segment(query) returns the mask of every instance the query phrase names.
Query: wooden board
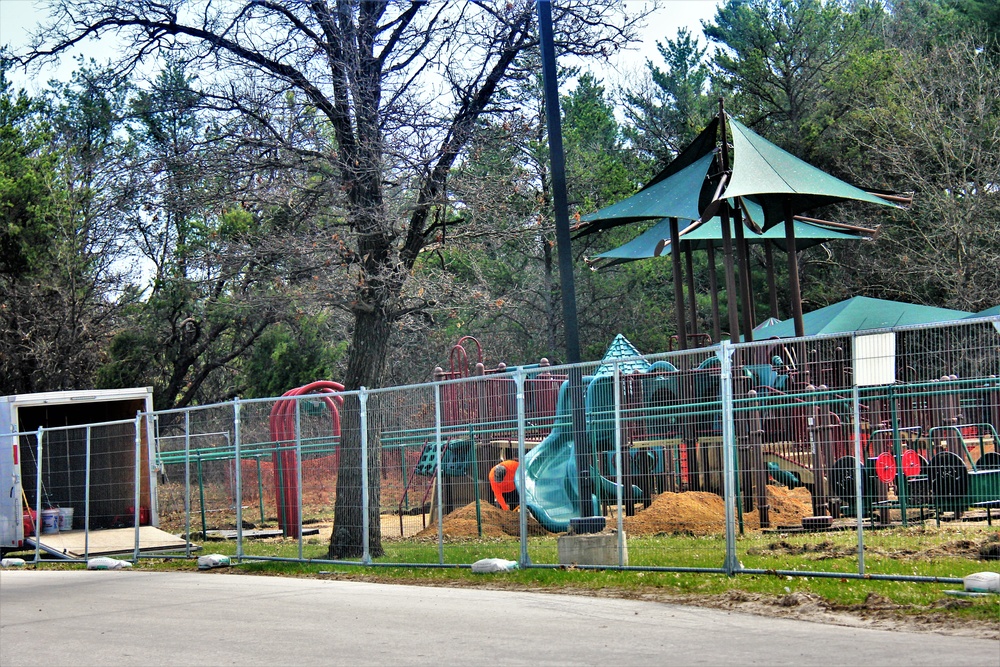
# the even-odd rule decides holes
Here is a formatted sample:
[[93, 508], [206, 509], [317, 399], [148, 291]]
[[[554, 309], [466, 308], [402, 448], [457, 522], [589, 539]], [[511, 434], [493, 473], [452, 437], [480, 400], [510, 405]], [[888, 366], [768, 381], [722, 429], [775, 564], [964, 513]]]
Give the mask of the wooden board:
[[[115, 529], [92, 530], [89, 534], [89, 541], [85, 530], [77, 530], [41, 535], [39, 548], [47, 553], [61, 558], [78, 559], [86, 557], [89, 553], [89, 557], [135, 552], [135, 528], [119, 528]], [[139, 526], [139, 547], [141, 552], [183, 550], [186, 544], [184, 539], [151, 526]], [[25, 547], [34, 550], [36, 537], [25, 537]]]

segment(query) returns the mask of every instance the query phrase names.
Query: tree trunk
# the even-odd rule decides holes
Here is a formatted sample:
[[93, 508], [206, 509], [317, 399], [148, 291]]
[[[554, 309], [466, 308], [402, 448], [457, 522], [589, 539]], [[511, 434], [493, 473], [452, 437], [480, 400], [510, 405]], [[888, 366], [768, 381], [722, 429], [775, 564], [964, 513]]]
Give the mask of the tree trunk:
[[[345, 397], [341, 418], [340, 463], [338, 472], [334, 524], [328, 555], [332, 559], [356, 558], [363, 555], [363, 524], [361, 452], [361, 404], [357, 394], [350, 394]], [[348, 390], [356, 390], [366, 382], [377, 387], [383, 374], [391, 322], [384, 309], [376, 308], [371, 312], [357, 312], [345, 384]], [[380, 446], [378, 437], [370, 426], [378, 422], [370, 415], [368, 420], [369, 536], [369, 554], [373, 559], [385, 554], [381, 543], [380, 518]]]

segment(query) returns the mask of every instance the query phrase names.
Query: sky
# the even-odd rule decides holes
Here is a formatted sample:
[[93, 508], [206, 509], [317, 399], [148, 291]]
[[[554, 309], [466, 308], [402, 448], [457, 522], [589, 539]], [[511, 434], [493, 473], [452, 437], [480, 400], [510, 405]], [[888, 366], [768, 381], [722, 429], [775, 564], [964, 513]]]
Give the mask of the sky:
[[[619, 54], [604, 67], [597, 67], [595, 73], [607, 83], [627, 73], [640, 70], [647, 58], [660, 62], [655, 43], [675, 36], [678, 28], [687, 27], [696, 35], [700, 35], [700, 21], [711, 19], [720, 0], [660, 0], [662, 6], [648, 21], [641, 44]], [[35, 0], [0, 0], [0, 44], [9, 45], [14, 49], [23, 48], [29, 34], [45, 16], [44, 4]], [[38, 75], [28, 78], [17, 72], [10, 73], [9, 77], [16, 87], [24, 87], [31, 93], [38, 93], [50, 78], [68, 79], [75, 66], [74, 59], [70, 56], [62, 59], [58, 66], [48, 68]], [[111, 46], [100, 43], [88, 42], [83, 50], [75, 53], [95, 58], [99, 63], [107, 61], [112, 55]], [[640, 0], [627, 0], [626, 7], [639, 7], [645, 4]]]

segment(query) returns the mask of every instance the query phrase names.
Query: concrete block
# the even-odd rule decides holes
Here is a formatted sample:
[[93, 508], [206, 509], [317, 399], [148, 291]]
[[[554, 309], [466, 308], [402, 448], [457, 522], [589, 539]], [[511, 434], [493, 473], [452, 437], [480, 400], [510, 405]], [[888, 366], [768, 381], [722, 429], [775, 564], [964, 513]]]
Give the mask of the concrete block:
[[[557, 540], [559, 564], [564, 565], [599, 565], [615, 567], [619, 565], [618, 554], [618, 535], [616, 531], [608, 531], [600, 533], [571, 535], [562, 535]], [[622, 565], [628, 565], [627, 537], [623, 532], [623, 558]]]

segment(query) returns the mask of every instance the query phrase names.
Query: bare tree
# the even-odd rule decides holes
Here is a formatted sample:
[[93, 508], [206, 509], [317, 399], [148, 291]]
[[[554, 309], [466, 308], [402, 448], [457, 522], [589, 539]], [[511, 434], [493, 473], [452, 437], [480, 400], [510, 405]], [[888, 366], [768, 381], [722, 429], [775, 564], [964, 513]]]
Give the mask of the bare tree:
[[[125, 73], [150, 57], [168, 53], [197, 65], [213, 85], [207, 93], [227, 102], [234, 111], [252, 116], [292, 95], [321, 117], [326, 139], [309, 147], [329, 168], [350, 234], [350, 253], [344, 256], [352, 285], [337, 302], [354, 317], [345, 383], [349, 389], [382, 384], [393, 322], [428, 305], [420, 298], [406, 299], [404, 287], [422, 247], [440, 230], [432, 212], [447, 202], [447, 176], [465, 148], [477, 119], [489, 111], [519, 55], [536, 46], [535, 0], [511, 0], [507, 2], [402, 2], [350, 0], [298, 2], [271, 0], [221, 2], [176, 0], [51, 0], [52, 23], [42, 28], [21, 62], [28, 65], [63, 52], [92, 37], [113, 33], [127, 45], [116, 65]], [[559, 49], [582, 56], [606, 56], [625, 43], [652, 6], [627, 16], [623, 4], [609, 0], [566, 0], [553, 9]], [[362, 554], [359, 426], [357, 404], [346, 406], [331, 558], [343, 558]], [[369, 553], [381, 555], [381, 538], [374, 530]], [[379, 507], [377, 484], [370, 495], [373, 514]]]
[[843, 125], [844, 144], [859, 146], [858, 157], [845, 165], [859, 179], [871, 173], [899, 188], [915, 191], [914, 207], [902, 218], [879, 212], [884, 233], [868, 254], [847, 257], [848, 275], [873, 295], [976, 311], [995, 305], [1000, 291], [1000, 246], [996, 243], [1000, 230], [1000, 78], [994, 58], [976, 45], [983, 42], [973, 34], [920, 52], [901, 51], [895, 80], [872, 91], [872, 100], [859, 105]]

